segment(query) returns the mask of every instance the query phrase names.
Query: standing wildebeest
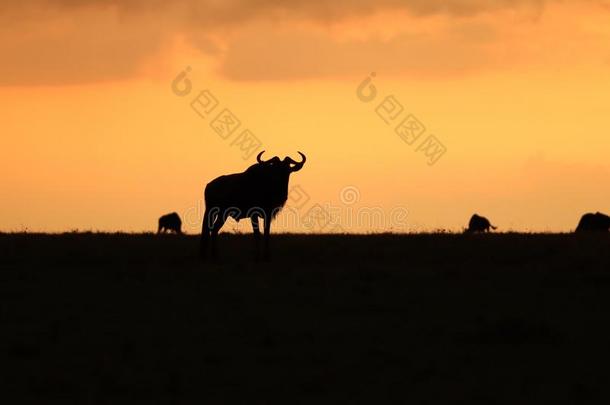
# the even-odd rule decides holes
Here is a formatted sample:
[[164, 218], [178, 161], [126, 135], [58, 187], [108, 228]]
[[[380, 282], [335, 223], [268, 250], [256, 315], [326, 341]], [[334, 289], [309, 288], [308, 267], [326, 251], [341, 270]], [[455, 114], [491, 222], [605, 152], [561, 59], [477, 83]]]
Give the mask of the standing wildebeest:
[[182, 222], [179, 215], [175, 212], [169, 214], [161, 216], [158, 222], [158, 233], [164, 233], [168, 231], [172, 231], [177, 234], [182, 234], [181, 228]]
[[245, 172], [221, 176], [210, 182], [204, 190], [206, 208], [203, 220], [200, 252], [202, 257], [206, 257], [208, 241], [212, 239], [212, 255], [216, 257], [216, 241], [217, 235], [227, 219], [231, 217], [238, 221], [246, 218], [250, 218], [256, 242], [257, 257], [259, 253], [260, 232], [259, 227], [259, 217], [264, 221], [264, 257], [269, 258], [269, 238], [271, 222], [284, 205], [288, 196], [288, 186], [290, 174], [300, 170], [306, 161], [306, 156], [298, 151], [302, 158], [302, 162], [297, 162], [286, 156], [282, 161], [276, 156], [266, 161], [261, 160], [262, 152], [257, 155], [257, 164], [252, 165]]
[[483, 232], [487, 232], [491, 229], [495, 230], [496, 228], [495, 226], [491, 225], [490, 221], [486, 218], [478, 215], [476, 213], [470, 218], [468, 229], [465, 230], [466, 233]]
[[610, 229], [610, 218], [609, 216], [599, 212], [594, 213], [587, 213], [582, 216], [580, 220], [576, 229], [576, 232], [584, 232], [595, 231], [608, 232]]

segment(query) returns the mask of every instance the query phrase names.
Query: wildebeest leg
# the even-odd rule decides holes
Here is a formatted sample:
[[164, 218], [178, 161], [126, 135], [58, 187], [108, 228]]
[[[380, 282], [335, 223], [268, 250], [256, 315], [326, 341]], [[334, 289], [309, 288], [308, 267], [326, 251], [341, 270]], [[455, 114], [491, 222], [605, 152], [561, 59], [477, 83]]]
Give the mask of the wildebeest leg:
[[215, 258], [217, 257], [217, 236], [220, 230], [224, 224], [226, 220], [226, 218], [222, 215], [218, 214], [215, 219], [214, 223], [211, 228], [211, 235], [212, 253], [212, 257]]
[[258, 260], [260, 255], [260, 236], [259, 219], [258, 215], [254, 215], [250, 217], [253, 230], [253, 234], [255, 242], [255, 259]]
[[214, 213], [210, 212], [210, 210], [206, 209], [202, 222], [202, 231], [200, 243], [200, 254], [201, 258], [206, 258], [207, 254], [207, 250], [208, 244], [210, 237], [210, 231], [211, 225], [214, 220]]
[[270, 236], [271, 216], [266, 214], [266, 218], [264, 220], [264, 246], [263, 257], [266, 261], [270, 259], [270, 249], [269, 245], [270, 241]]

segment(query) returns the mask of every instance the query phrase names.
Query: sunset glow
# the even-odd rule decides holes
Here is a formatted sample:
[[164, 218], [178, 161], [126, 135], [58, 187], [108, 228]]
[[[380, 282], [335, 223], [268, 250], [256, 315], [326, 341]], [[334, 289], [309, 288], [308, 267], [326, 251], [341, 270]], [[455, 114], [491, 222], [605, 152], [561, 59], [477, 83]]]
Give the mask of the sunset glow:
[[[316, 205], [333, 210], [336, 224], [320, 224], [312, 230], [282, 216], [274, 226], [278, 231], [357, 232], [461, 230], [475, 211], [491, 218], [500, 230], [570, 232], [584, 212], [610, 211], [610, 80], [610, 5], [604, 1], [481, 1], [477, 0], [348, 2], [297, 1], [285, 8], [272, 1], [193, 1], [159, 2], [99, 0], [27, 0], [0, 10], [0, 113], [3, 143], [0, 149], [0, 231], [65, 231], [74, 229], [100, 231], [155, 231], [158, 216], [177, 210], [190, 234], [200, 230], [205, 184], [219, 175], [243, 171], [256, 160], [235, 139], [246, 128], [259, 140], [267, 156], [307, 154], [305, 169], [291, 176], [291, 192], [284, 216], [294, 214], [298, 222]], [[235, 133], [223, 140], [209, 124], [226, 107], [242, 122]], [[411, 146], [394, 131], [397, 124], [412, 114], [426, 130]], [[206, 117], [197, 113], [191, 104], [204, 89], [215, 97], [219, 105]], [[390, 95], [404, 107], [400, 116], [386, 124], [377, 107]], [[447, 150], [433, 163], [418, 146], [432, 134]], [[370, 76], [377, 97], [366, 103], [357, 96], [357, 87]], [[184, 95], [176, 94], [174, 80], [184, 71], [193, 88]], [[246, 222], [227, 226], [225, 231], [249, 229]], [[361, 219], [374, 210], [381, 212], [382, 220]]]

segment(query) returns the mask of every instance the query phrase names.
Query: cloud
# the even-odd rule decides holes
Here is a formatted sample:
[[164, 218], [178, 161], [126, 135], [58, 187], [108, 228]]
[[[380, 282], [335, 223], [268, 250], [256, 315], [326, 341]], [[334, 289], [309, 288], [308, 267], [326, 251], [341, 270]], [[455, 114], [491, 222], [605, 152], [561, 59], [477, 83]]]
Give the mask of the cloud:
[[330, 78], [348, 75], [357, 75], [374, 70], [388, 74], [410, 73], [422, 76], [472, 71], [481, 68], [491, 62], [488, 52], [478, 41], [471, 42], [458, 36], [449, 42], [443, 35], [432, 33], [399, 35], [389, 40], [378, 39], [339, 41], [331, 39], [324, 35], [289, 30], [282, 32], [260, 29], [243, 32], [230, 43], [219, 69], [225, 77], [234, 80], [290, 80], [306, 78]]
[[330, 2], [326, 0], [295, 0], [280, 2], [272, 0], [176, 0], [169, 2], [159, 0], [23, 0], [10, 8], [17, 9], [47, 9], [63, 11], [71, 11], [81, 8], [115, 8], [128, 13], [138, 13], [151, 10], [166, 11], [170, 9], [180, 9], [187, 11], [198, 19], [225, 23], [231, 20], [243, 21], [272, 14], [300, 18], [334, 19], [356, 15], [363, 15], [387, 9], [401, 9], [417, 15], [446, 14], [457, 15], [469, 15], [502, 9], [512, 9], [525, 7], [538, 9], [548, 2], [553, 2], [558, 0], [337, 0]]
[[[4, 7], [0, 13], [0, 54], [4, 55], [0, 69], [0, 85], [58, 85], [95, 82], [136, 77], [147, 64], [155, 66], [166, 61], [176, 38], [185, 38], [192, 47], [218, 60], [221, 75], [234, 80], [275, 80], [338, 76], [375, 68], [394, 73], [453, 74], [475, 71], [497, 65], [497, 56], [489, 48], [503, 40], [496, 26], [523, 23], [518, 20], [504, 21], [509, 13], [538, 16], [546, 6], [563, 4], [557, 0], [339, 0], [333, 2], [318, 0], [295, 0], [283, 2], [271, 0], [177, 0], [170, 2], [159, 0], [24, 0]], [[365, 38], [343, 40], [323, 29], [302, 29], [306, 25], [326, 28], [351, 22], [354, 26], [383, 13], [404, 16], [404, 23], [418, 28], [398, 31], [384, 37], [375, 31], [384, 29], [382, 21], [376, 28], [361, 33]], [[445, 26], [417, 24], [435, 19], [450, 21]]]
[[68, 17], [61, 17], [49, 24], [40, 24], [32, 22], [24, 23], [22, 33], [10, 35], [3, 33], [0, 42], [0, 53], [6, 58], [0, 66], [0, 84], [38, 85], [51, 84], [56, 85], [86, 83], [129, 78], [137, 74], [146, 60], [163, 48], [166, 40], [163, 32], [141, 22], [131, 25], [122, 24], [113, 13], [91, 13], [79, 11], [73, 13]]

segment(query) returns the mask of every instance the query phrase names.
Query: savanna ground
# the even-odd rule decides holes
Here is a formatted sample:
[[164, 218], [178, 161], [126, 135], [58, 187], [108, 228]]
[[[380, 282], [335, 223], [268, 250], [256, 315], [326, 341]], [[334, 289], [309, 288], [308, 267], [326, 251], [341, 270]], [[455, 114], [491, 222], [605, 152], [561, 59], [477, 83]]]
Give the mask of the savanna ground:
[[201, 263], [197, 257], [198, 237], [112, 234], [1, 234], [0, 239], [0, 376], [2, 403], [165, 403], [246, 404], [355, 403], [476, 404], [608, 403], [610, 395], [610, 236], [496, 234], [486, 235], [378, 235], [362, 236], [280, 235], [273, 237], [271, 264], [252, 261], [253, 244], [249, 235], [222, 235], [219, 246], [222, 257], [215, 263]]

